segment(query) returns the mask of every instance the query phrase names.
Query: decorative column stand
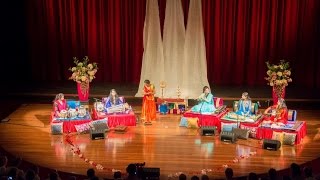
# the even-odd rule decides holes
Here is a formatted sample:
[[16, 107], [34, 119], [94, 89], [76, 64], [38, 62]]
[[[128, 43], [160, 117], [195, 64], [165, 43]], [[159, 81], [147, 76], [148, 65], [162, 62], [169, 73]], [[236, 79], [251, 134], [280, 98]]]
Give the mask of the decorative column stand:
[[165, 81], [161, 81], [160, 83], [161, 93], [161, 97], [163, 100], [164, 96], [164, 89], [166, 86], [166, 82]]

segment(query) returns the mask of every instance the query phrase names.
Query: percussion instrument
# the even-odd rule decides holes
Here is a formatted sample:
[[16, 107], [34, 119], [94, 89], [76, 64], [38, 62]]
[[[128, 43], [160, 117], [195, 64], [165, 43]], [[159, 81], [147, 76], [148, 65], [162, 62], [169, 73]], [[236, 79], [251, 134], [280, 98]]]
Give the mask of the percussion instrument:
[[124, 104], [119, 104], [121, 105], [110, 106], [112, 107], [107, 108], [107, 113], [121, 113], [125, 112], [125, 108]]
[[101, 112], [104, 111], [104, 104], [101, 102], [95, 102], [94, 104], [94, 108], [95, 108], [97, 112]]
[[61, 110], [60, 113], [60, 118], [67, 118], [67, 111], [65, 110]]
[[82, 105], [81, 105], [78, 110], [78, 115], [79, 117], [83, 117], [86, 116], [86, 110], [84, 106]]
[[77, 109], [69, 109], [68, 112], [68, 117], [71, 118], [76, 118], [78, 114], [79, 113], [75, 110]]

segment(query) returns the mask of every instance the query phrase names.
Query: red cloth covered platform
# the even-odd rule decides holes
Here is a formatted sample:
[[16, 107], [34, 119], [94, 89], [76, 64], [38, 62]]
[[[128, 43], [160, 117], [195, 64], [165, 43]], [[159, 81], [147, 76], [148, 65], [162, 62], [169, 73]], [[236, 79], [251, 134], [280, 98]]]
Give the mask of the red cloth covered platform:
[[71, 132], [77, 132], [76, 127], [75, 129], [75, 125], [79, 125], [88, 123], [92, 121], [91, 116], [86, 117], [82, 119], [67, 119], [61, 120], [57, 119], [54, 117], [54, 113], [52, 111], [51, 115], [50, 122], [51, 125], [63, 122], [63, 131], [64, 133]]
[[257, 138], [260, 139], [272, 139], [273, 133], [274, 132], [281, 132], [292, 133], [296, 134], [295, 144], [300, 144], [302, 140], [306, 135], [307, 131], [306, 122], [304, 121], [303, 120], [299, 127], [295, 130], [275, 129], [263, 127], [259, 127], [257, 133]]
[[136, 126], [136, 117], [134, 113], [132, 111], [127, 114], [107, 114], [104, 112], [97, 112], [94, 108], [93, 110], [93, 119], [95, 120], [107, 118], [108, 120], [108, 127], [115, 127], [120, 125], [129, 126]]
[[211, 114], [207, 115], [207, 114], [194, 113], [189, 111], [184, 113], [183, 116], [183, 117], [187, 117], [196, 118], [196, 116], [199, 120], [198, 123], [199, 127], [204, 126], [216, 126], [219, 132], [220, 132], [221, 128], [221, 117], [222, 117], [228, 112], [227, 110], [217, 114]]

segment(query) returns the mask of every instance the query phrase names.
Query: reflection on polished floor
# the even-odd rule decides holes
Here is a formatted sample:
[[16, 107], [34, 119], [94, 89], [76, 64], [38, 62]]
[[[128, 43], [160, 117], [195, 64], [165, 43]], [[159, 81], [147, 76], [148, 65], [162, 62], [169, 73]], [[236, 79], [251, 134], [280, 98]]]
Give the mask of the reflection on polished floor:
[[[100, 177], [112, 177], [112, 169], [118, 169], [124, 172], [126, 166], [130, 163], [139, 163], [146, 162], [146, 167], [160, 167], [162, 177], [174, 176], [176, 173], [183, 172], [189, 175], [198, 175], [205, 170], [210, 177], [221, 178], [224, 176], [224, 166], [228, 165], [233, 168], [236, 176], [243, 176], [248, 174], [248, 172], [265, 173], [271, 167], [278, 170], [286, 168], [293, 162], [301, 164], [319, 157], [320, 147], [320, 123], [319, 118], [320, 112], [313, 110], [300, 110], [297, 119], [307, 121], [307, 135], [301, 144], [293, 146], [283, 146], [277, 151], [268, 151], [261, 148], [261, 141], [253, 139], [243, 140], [239, 140], [233, 144], [221, 142], [218, 136], [200, 136], [198, 129], [190, 129], [179, 127], [180, 115], [158, 115], [157, 120], [150, 126], [145, 126], [140, 122], [134, 127], [129, 127], [127, 132], [123, 134], [116, 133], [112, 130], [106, 133], [106, 139], [96, 140], [91, 140], [88, 134], [78, 134], [74, 133], [69, 136], [63, 135], [51, 135], [49, 121], [50, 112], [52, 108], [51, 104], [27, 104], [21, 106], [9, 116], [10, 122], [0, 124], [0, 144], [3, 148], [12, 153], [20, 156], [26, 160], [39, 165], [68, 172], [72, 172], [80, 174], [85, 174], [87, 169], [92, 167], [92, 164], [99, 164], [106, 169], [97, 172]], [[68, 142], [71, 141], [80, 151], [81, 157], [73, 152], [72, 147]], [[136, 115], [139, 115], [140, 107], [135, 107]], [[238, 157], [243, 157], [237, 162], [232, 161]]]

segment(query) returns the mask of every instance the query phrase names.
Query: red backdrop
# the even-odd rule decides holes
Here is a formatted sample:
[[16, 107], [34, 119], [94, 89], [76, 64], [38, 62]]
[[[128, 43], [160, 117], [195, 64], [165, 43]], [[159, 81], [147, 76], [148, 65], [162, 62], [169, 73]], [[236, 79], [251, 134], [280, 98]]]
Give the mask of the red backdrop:
[[[265, 61], [276, 62], [280, 59], [285, 59], [291, 62], [294, 84], [312, 87], [320, 87], [320, 40], [319, 36], [320, 22], [320, 1], [311, 0], [202, 0], [204, 29], [206, 44], [208, 72], [208, 79], [210, 83], [217, 84], [240, 85], [259, 85], [266, 84], [264, 78], [266, 70]], [[143, 31], [146, 0], [92, 0], [88, 1], [76, 0], [34, 0], [27, 2], [26, 6], [28, 33], [29, 56], [33, 79], [49, 81], [67, 80], [70, 74], [67, 69], [73, 65], [72, 56], [81, 57], [87, 54], [91, 60], [99, 63], [99, 69], [96, 82], [130, 82], [139, 83], [143, 48]], [[165, 0], [159, 0], [160, 17], [162, 28], [165, 14]], [[183, 7], [185, 14], [185, 22], [187, 22], [189, 0], [182, 0]]]

